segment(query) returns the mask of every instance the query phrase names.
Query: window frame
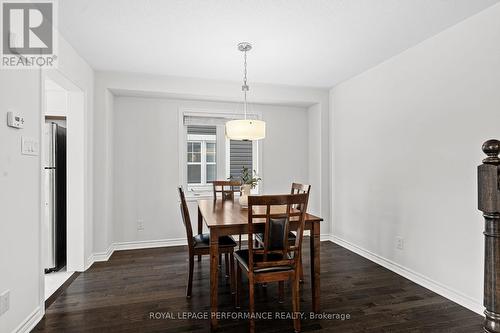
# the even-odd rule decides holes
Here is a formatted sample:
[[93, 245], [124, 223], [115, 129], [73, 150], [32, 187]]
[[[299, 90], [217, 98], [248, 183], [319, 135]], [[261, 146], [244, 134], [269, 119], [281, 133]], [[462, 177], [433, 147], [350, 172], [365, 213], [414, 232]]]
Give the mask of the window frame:
[[[188, 190], [193, 190], [197, 191], [204, 190], [210, 190], [212, 186], [211, 183], [207, 183], [207, 165], [217, 165], [217, 135], [207, 135], [191, 134], [187, 134], [185, 155], [186, 153], [186, 162], [185, 166], [186, 170], [186, 185]], [[188, 143], [200, 143], [200, 162], [189, 162], [187, 158], [188, 150]], [[200, 165], [200, 183], [187, 183], [187, 167], [190, 165]], [[215, 162], [206, 162], [207, 147], [206, 149], [207, 143], [214, 143], [216, 148], [215, 149]]]
[[[186, 200], [191, 201], [203, 198], [213, 198], [212, 185], [188, 186], [187, 179], [187, 144], [188, 140], [187, 127], [184, 123], [184, 116], [190, 116], [212, 118], [226, 118], [227, 120], [236, 119], [241, 119], [242, 115], [240, 112], [230, 112], [228, 110], [195, 109], [189, 108], [179, 107], [178, 112], [178, 161], [179, 183], [187, 189], [186, 194]], [[229, 171], [228, 167], [229, 159], [229, 154], [225, 152], [230, 148], [227, 142], [229, 139], [225, 136], [224, 125], [213, 125], [217, 127], [216, 140], [216, 154], [217, 178], [227, 178]], [[261, 167], [263, 152], [263, 145], [260, 139], [259, 141], [253, 141], [253, 164], [254, 168], [260, 177], [264, 178]], [[264, 189], [261, 182], [256, 189], [252, 190], [252, 193], [257, 194]], [[254, 111], [250, 113], [257, 119], [262, 119], [262, 113]], [[191, 125], [196, 126], [196, 124]]]
[[[199, 143], [200, 145], [200, 161], [198, 162], [190, 162], [188, 157], [186, 160], [186, 165], [189, 170], [189, 166], [191, 165], [199, 165], [200, 167], [200, 183], [188, 183], [188, 187], [190, 185], [199, 185], [203, 184], [202, 167], [203, 169], [203, 141], [193, 140], [189, 140], [189, 137], [187, 142], [186, 143], [188, 147], [190, 143]], [[186, 155], [190, 154], [189, 149], [186, 149]], [[187, 174], [189, 174], [188, 170], [187, 172]]]
[[[205, 183], [208, 183], [207, 176], [207, 169], [209, 165], [215, 165], [216, 175], [216, 179], [214, 180], [217, 180], [218, 171], [217, 170], [217, 134], [215, 137], [215, 141], [212, 141], [208, 140], [204, 142], [205, 150], [205, 155], [204, 153], [205, 161], [205, 165], [204, 169], [205, 173]], [[212, 162], [208, 162], [206, 159], [208, 150], [207, 149], [207, 145], [212, 143], [214, 144], [215, 152], [214, 150], [215, 160]]]

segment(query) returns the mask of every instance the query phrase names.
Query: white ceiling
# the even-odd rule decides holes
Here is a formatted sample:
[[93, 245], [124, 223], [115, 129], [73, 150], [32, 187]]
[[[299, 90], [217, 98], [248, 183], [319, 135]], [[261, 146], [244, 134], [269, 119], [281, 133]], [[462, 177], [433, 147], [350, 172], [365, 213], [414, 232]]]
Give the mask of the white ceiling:
[[240, 80], [242, 76], [242, 54], [235, 48], [239, 41], [251, 41], [255, 47], [248, 55], [249, 83], [256, 82], [306, 86], [330, 87], [371, 67], [499, 1], [495, 0], [250, 0], [87, 0], [70, 1], [59, 1], [60, 30], [63, 35], [88, 62], [95, 69], [229, 80]]

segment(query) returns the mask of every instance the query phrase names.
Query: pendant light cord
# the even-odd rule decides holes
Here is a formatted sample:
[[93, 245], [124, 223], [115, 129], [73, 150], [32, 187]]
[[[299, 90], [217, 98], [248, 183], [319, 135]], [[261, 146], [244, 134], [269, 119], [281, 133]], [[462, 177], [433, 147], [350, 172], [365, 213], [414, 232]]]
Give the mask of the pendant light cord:
[[247, 117], [247, 91], [249, 90], [249, 86], [247, 84], [247, 52], [245, 49], [244, 54], [244, 77], [243, 82], [244, 80], [244, 86], [243, 84], [242, 89], [244, 93], [244, 118], [246, 121]]

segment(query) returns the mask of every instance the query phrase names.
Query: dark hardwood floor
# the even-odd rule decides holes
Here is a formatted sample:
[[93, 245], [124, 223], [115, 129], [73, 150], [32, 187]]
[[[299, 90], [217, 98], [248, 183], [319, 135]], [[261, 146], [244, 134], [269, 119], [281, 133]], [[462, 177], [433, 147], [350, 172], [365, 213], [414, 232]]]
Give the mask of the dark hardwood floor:
[[[202, 315], [209, 313], [209, 257], [204, 257], [201, 263], [195, 262], [195, 271], [193, 285], [193, 298], [185, 299], [185, 286], [187, 274], [187, 255], [185, 246], [115, 252], [108, 262], [96, 263], [87, 271], [79, 275], [73, 282], [46, 311], [46, 316], [32, 332], [208, 332], [209, 321], [202, 319], [150, 319], [151, 314], [171, 313], [175, 317], [181, 312], [193, 311]], [[350, 319], [317, 320], [307, 319], [302, 320], [302, 332], [335, 332], [339, 333], [386, 332], [481, 332], [482, 317], [388, 270], [330, 242], [322, 242], [321, 253], [321, 303], [323, 312], [349, 315]], [[286, 286], [284, 304], [278, 303], [278, 284], [269, 284], [267, 288], [257, 287], [255, 296], [256, 312], [291, 312], [291, 290]], [[261, 319], [256, 322], [256, 332], [293, 332], [292, 319], [268, 320]], [[229, 286], [225, 281], [222, 269], [219, 290], [219, 311], [226, 312], [235, 311]], [[248, 320], [224, 319], [219, 321], [219, 332], [245, 332], [248, 327]], [[301, 310], [308, 315], [311, 310], [310, 283], [308, 274], [301, 290]], [[242, 312], [247, 310], [247, 298], [243, 296]], [[304, 258], [308, 258], [308, 240], [306, 240]], [[304, 260], [304, 269], [309, 272], [308, 260]], [[242, 295], [248, 295], [246, 287]]]

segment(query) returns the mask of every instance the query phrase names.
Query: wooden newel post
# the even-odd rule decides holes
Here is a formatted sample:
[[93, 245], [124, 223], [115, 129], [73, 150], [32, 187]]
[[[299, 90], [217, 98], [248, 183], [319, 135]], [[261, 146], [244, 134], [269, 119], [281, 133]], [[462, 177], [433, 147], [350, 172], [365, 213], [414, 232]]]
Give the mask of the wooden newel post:
[[484, 286], [484, 302], [485, 310], [484, 331], [491, 333], [500, 333], [500, 159], [498, 156], [500, 152], [500, 140], [489, 140], [482, 145], [482, 150], [488, 157], [483, 160], [483, 164], [478, 167], [478, 207], [483, 213], [485, 221], [485, 229], [484, 233], [485, 239]]

